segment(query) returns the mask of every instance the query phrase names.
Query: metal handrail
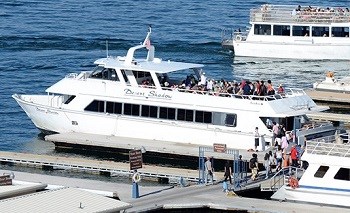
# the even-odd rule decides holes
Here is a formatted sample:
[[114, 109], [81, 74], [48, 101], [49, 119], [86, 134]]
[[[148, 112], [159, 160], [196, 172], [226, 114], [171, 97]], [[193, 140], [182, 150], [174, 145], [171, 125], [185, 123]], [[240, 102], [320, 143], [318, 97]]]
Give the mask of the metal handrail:
[[273, 5], [265, 4], [258, 8], [254, 8], [250, 10], [250, 22], [267, 22], [290, 23], [350, 23], [350, 13], [346, 8], [342, 8], [338, 7], [334, 9], [320, 8], [315, 6], [310, 8], [308, 7], [301, 7], [300, 11], [297, 11], [297, 6], [285, 5]]
[[[343, 141], [338, 142], [334, 142], [332, 143], [324, 141], [307, 141], [306, 152], [310, 154], [319, 154], [331, 156], [347, 157], [350, 158], [350, 143], [340, 143]], [[335, 136], [333, 137], [337, 137], [339, 136]]]
[[[305, 170], [301, 168], [290, 166], [280, 170], [276, 173], [275, 173], [273, 177], [271, 177], [269, 181], [271, 190], [277, 190], [282, 187], [282, 186], [287, 184], [285, 180], [289, 178], [292, 174], [299, 180]], [[286, 173], [288, 174], [290, 175], [286, 175]], [[281, 184], [281, 180], [283, 180], [282, 182]], [[293, 173], [294, 171], [294, 175]]]

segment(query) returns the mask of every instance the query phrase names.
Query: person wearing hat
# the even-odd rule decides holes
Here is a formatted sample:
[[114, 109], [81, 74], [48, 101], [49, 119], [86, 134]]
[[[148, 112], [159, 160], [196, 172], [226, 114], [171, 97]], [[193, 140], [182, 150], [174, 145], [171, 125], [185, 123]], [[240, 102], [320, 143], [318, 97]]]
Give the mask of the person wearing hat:
[[205, 86], [206, 84], [206, 79], [205, 72], [202, 72], [200, 78], [200, 84], [198, 85], [202, 85]]
[[282, 84], [280, 84], [277, 91], [278, 94], [284, 94], [285, 92], [283, 87]]

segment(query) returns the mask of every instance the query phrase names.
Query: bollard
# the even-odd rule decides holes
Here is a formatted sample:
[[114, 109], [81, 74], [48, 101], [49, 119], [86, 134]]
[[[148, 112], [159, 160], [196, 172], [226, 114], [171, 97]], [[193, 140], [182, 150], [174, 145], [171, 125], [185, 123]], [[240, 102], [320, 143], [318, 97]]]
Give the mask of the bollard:
[[139, 190], [138, 183], [134, 182], [132, 184], [132, 198], [139, 198]]

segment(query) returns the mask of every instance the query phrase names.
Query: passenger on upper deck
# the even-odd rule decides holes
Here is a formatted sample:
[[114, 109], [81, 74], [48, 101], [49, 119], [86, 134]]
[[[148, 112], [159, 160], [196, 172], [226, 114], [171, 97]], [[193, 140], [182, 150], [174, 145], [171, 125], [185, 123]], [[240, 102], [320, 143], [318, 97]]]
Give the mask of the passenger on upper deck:
[[285, 92], [283, 87], [282, 84], [280, 84], [277, 91], [278, 94], [284, 94], [284, 92]]

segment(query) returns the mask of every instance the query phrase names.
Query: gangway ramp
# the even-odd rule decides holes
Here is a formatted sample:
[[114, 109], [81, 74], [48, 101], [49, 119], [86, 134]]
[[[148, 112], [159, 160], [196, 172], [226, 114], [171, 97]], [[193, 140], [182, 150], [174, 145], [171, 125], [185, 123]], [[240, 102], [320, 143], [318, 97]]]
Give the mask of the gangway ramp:
[[[27, 166], [57, 169], [68, 169], [82, 171], [91, 171], [100, 172], [101, 174], [118, 175], [130, 175], [133, 173], [129, 169], [129, 163], [101, 160], [88, 159], [84, 158], [66, 157], [48, 155], [38, 154], [23, 153], [13, 152], [8, 152], [0, 151], [0, 163], [12, 163], [22, 165], [27, 165]], [[180, 168], [173, 168], [151, 165], [143, 165], [142, 169], [138, 169], [138, 171], [142, 177], [153, 178], [159, 178], [180, 179], [181, 177], [189, 181], [197, 182], [199, 179], [198, 175], [200, 171], [195, 170]], [[216, 174], [221, 177], [223, 173]]]

